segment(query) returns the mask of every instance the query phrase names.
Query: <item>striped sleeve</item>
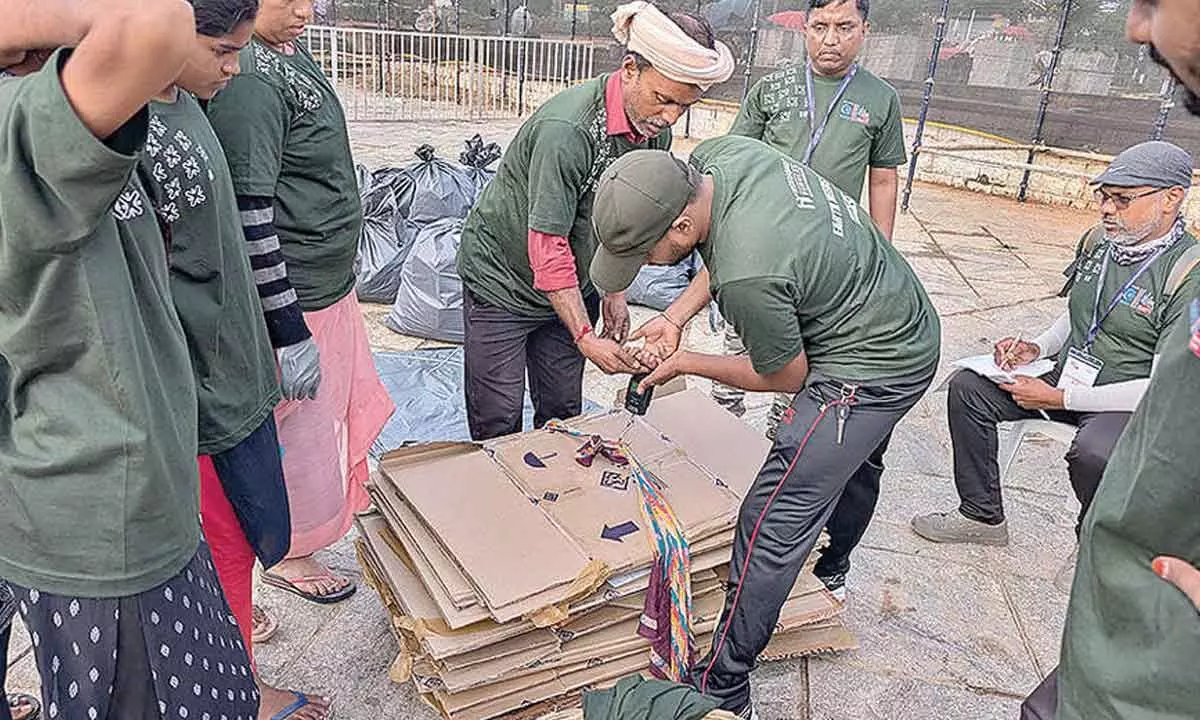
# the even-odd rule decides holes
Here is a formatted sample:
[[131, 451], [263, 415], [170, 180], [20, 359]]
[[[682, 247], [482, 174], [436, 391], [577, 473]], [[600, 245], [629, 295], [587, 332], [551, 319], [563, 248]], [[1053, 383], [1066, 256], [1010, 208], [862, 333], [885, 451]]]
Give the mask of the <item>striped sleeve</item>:
[[290, 346], [310, 338], [311, 334], [306, 325], [295, 291], [291, 286], [274, 223], [274, 204], [271, 198], [239, 195], [237, 199], [249, 257], [271, 342], [277, 348]]

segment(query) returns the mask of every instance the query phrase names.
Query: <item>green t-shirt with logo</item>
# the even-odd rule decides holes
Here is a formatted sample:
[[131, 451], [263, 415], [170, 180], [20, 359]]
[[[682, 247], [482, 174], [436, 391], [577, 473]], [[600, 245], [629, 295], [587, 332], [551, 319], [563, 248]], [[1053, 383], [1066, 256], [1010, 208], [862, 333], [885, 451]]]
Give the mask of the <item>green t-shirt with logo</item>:
[[0, 365], [0, 561], [0, 577], [21, 586], [73, 597], [115, 597], [142, 593], [174, 577], [195, 556], [200, 538], [195, 389], [184, 335], [171, 300], [164, 238], [135, 170], [147, 132], [148, 114], [143, 110], [105, 142], [98, 141], [77, 117], [66, 96], [58, 74], [69, 53], [60, 50], [40, 72], [26, 77], [0, 79]]
[[160, 218], [171, 228], [170, 260], [172, 296], [187, 338], [197, 388], [199, 412], [199, 452], [210, 456], [231, 449], [261, 426], [280, 399], [274, 358], [244, 239], [230, 175], [223, 150], [197, 101], [182, 91], [175, 103], [152, 102], [148, 137], [142, 158], [144, 175], [153, 186], [152, 195]]
[[1103, 479], [1084, 522], [1065, 628], [1059, 682], [1060, 701], [1059, 720], [1193, 720], [1200, 712], [1200, 687], [1197, 683], [1197, 663], [1200, 658], [1200, 617], [1191, 599], [1152, 572], [1152, 560], [1159, 555], [1173, 556], [1200, 566], [1200, 441], [1200, 359], [1189, 348], [1188, 317], [1173, 325], [1162, 344], [1162, 357], [1149, 388], [1109, 458]]
[[[867, 168], [896, 168], [907, 161], [899, 96], [890, 85], [860, 66], [854, 78], [831, 115], [823, 136], [812, 157], [811, 167], [855, 199], [861, 198]], [[816, 122], [808, 117], [805, 65], [800, 64], [777, 71], [761, 79], [750, 90], [729, 133], [759, 139], [797, 160], [802, 160], [809, 144], [813, 127], [825, 118], [842, 80], [814, 75]]]
[[238, 195], [275, 198], [275, 222], [290, 280], [303, 310], [311, 312], [329, 307], [346, 296], [354, 287], [354, 266], [362, 219], [362, 208], [343, 109], [333, 88], [307, 49], [297, 42], [295, 54], [289, 56], [274, 50], [256, 37], [240, 54], [241, 73], [208, 104], [208, 115], [224, 148]]
[[501, 161], [496, 175], [486, 188], [465, 222], [457, 267], [466, 288], [483, 301], [522, 316], [552, 318], [555, 313], [547, 297], [535, 288], [528, 250], [528, 230], [566, 237], [575, 257], [580, 288], [586, 294], [594, 291], [588, 272], [596, 248], [591, 225], [592, 202], [596, 183], [605, 169], [620, 156], [637, 149], [669, 149], [672, 140], [669, 130], [646, 142], [633, 144], [627, 137], [608, 135], [605, 92], [608, 76], [601, 76], [563, 91], [542, 105], [521, 127]]
[[855, 200], [809, 168], [759, 141], [737, 135], [702, 142], [691, 155], [691, 163], [701, 172], [712, 176], [715, 184], [712, 223], [707, 241], [699, 249], [711, 275], [711, 288], [723, 314], [744, 341], [755, 370], [763, 375], [779, 371], [804, 351], [812, 371], [843, 382], [867, 382], [906, 378], [933, 373], [940, 354], [940, 324], [936, 313], [917, 276]]
[[[1191, 298], [1200, 293], [1200, 272], [1189, 273], [1173, 293], [1167, 284], [1177, 261], [1198, 242], [1192, 234], [1186, 232], [1172, 248], [1156, 259], [1128, 290], [1102, 324], [1091, 353], [1104, 362], [1096, 383], [1102, 385], [1150, 377], [1155, 353], [1161, 352], [1162, 344], [1172, 326], [1186, 311]], [[1074, 282], [1069, 298], [1071, 337], [1059, 356], [1059, 367], [1064, 366], [1071, 348], [1083, 349], [1096, 305], [1097, 288], [1105, 257], [1110, 251], [1109, 242], [1103, 241], [1088, 249], [1081, 242]], [[1125, 266], [1109, 261], [1101, 289], [1099, 313], [1104, 311], [1142, 263]]]

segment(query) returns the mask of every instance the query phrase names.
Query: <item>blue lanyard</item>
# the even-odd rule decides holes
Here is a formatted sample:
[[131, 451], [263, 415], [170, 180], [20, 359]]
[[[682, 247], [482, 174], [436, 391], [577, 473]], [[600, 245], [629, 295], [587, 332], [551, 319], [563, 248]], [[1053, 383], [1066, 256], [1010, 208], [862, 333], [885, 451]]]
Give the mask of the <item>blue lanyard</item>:
[[829, 122], [837, 108], [839, 103], [858, 71], [858, 64], [856, 63], [850, 67], [835, 95], [831, 100], [824, 117], [820, 124], [816, 124], [816, 114], [813, 72], [811, 62], [807, 62], [806, 67], [806, 97], [809, 123], [812, 128], [812, 132], [809, 144], [802, 160], [803, 165], [810, 165], [812, 157], [821, 140]]
[[1085, 350], [1089, 355], [1103, 323], [1142, 274], [1163, 254], [1174, 246], [1175, 241], [1167, 243], [1144, 261], [1118, 291], [1110, 302], [1102, 315], [1100, 314], [1101, 298], [1110, 260], [1110, 251], [1106, 249], [1100, 273], [1097, 279], [1097, 286], [1093, 308], [1092, 321], [1085, 340]]

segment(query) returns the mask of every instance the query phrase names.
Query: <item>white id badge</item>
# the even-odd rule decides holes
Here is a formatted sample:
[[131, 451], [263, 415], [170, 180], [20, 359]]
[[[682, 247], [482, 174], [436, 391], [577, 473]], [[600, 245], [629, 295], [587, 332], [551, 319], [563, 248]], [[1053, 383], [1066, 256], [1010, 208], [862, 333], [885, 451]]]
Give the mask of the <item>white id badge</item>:
[[1087, 388], [1094, 387], [1104, 364], [1102, 360], [1082, 350], [1075, 348], [1071, 348], [1056, 388], [1063, 389], [1076, 387]]

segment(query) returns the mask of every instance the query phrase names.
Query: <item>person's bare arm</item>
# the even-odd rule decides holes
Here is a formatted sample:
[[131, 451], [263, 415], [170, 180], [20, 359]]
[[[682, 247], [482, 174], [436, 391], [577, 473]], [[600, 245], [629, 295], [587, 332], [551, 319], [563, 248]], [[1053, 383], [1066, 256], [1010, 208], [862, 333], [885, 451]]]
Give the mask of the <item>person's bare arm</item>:
[[668, 357], [677, 351], [681, 342], [683, 329], [690, 320], [712, 300], [709, 283], [710, 275], [706, 267], [700, 271], [681, 295], [664, 311], [647, 322], [630, 336], [631, 341], [644, 340], [646, 350], [656, 358]]
[[98, 138], [106, 139], [128, 122], [153, 97], [175, 80], [195, 39], [195, 28], [191, 5], [183, 0], [0, 0], [0, 48], [13, 51], [73, 46], [77, 48], [62, 70], [62, 85], [73, 108], [86, 127]]
[[707, 378], [725, 385], [753, 392], [769, 392], [792, 393], [798, 392], [804, 387], [809, 371], [806, 353], [801, 353], [778, 371], [766, 375], [756, 372], [748, 356], [720, 356], [681, 351], [661, 363], [643, 382], [643, 388], [664, 383], [679, 375], [690, 375]]
[[577, 286], [545, 293], [555, 311], [573, 338], [579, 338], [585, 328], [590, 326], [590, 319], [580, 289]]
[[890, 241], [893, 237], [896, 212], [898, 188], [898, 173], [896, 168], [869, 168], [869, 195], [870, 215], [885, 237]]

